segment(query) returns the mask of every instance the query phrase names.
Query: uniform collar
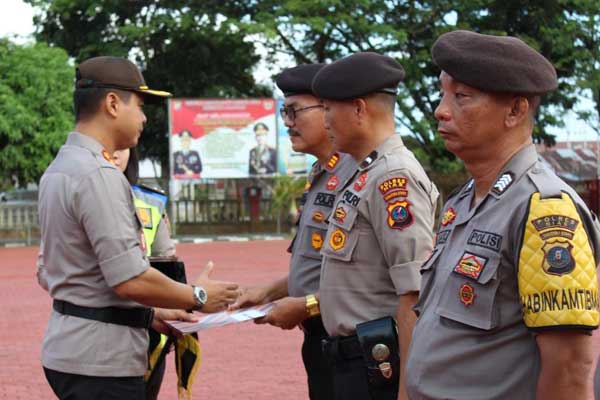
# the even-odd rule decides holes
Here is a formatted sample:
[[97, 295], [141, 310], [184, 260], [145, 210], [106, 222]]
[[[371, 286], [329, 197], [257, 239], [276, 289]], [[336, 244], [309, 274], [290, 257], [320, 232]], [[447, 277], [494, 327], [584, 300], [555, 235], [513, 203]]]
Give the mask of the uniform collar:
[[396, 150], [404, 145], [400, 135], [394, 134], [387, 138], [373, 151], [362, 160], [359, 164], [358, 170], [362, 171], [369, 168], [375, 161], [381, 158], [385, 155], [396, 151]]
[[538, 155], [534, 145], [530, 144], [517, 152], [501, 170], [489, 191], [489, 194], [496, 198], [499, 198], [506, 193], [512, 184], [520, 178], [538, 159]]
[[87, 135], [75, 131], [70, 133], [65, 144], [69, 145], [81, 147], [87, 149], [93, 153], [101, 156], [105, 159], [112, 164], [112, 157], [106, 150], [100, 142], [93, 138]]

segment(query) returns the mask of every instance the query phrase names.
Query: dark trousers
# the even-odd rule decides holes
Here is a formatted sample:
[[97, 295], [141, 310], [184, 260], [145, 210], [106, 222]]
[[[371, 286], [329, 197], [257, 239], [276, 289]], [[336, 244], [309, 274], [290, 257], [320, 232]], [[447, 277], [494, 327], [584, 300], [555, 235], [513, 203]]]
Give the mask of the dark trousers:
[[61, 400], [145, 400], [145, 388], [143, 377], [107, 377], [87, 376], [60, 372], [43, 367], [46, 378], [55, 394]]
[[[328, 361], [333, 367], [334, 396], [331, 397], [332, 400], [396, 400], [398, 396], [398, 384], [369, 384], [368, 371], [361, 347], [356, 336], [340, 338], [331, 338], [327, 339], [328, 344], [323, 346], [327, 347], [324, 353]], [[397, 364], [392, 367], [397, 371], [399, 367]], [[331, 345], [332, 342], [336, 344]]]
[[322, 340], [328, 336], [323, 325], [320, 317], [314, 317], [303, 322], [304, 340], [302, 347], [302, 357], [307, 375], [308, 379], [309, 397], [312, 400], [333, 400], [333, 372], [331, 366], [324, 355], [321, 344]]

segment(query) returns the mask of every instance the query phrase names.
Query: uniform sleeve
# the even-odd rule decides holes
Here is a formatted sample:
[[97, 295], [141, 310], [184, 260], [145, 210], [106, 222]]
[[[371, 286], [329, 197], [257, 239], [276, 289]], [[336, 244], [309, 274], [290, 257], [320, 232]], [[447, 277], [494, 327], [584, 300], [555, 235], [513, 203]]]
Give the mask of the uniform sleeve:
[[169, 224], [166, 215], [164, 215], [159, 224], [157, 230], [154, 240], [151, 247], [151, 256], [175, 256], [175, 244], [171, 238], [169, 230]]
[[150, 266], [140, 245], [141, 230], [135, 216], [135, 210], [130, 189], [122, 173], [115, 168], [99, 168], [82, 180], [75, 191], [74, 202], [74, 212], [80, 223], [84, 228], [91, 245], [96, 255], [103, 275], [109, 285], [113, 287], [142, 273]]
[[[598, 250], [589, 236], [598, 237], [597, 224], [593, 223], [591, 215], [582, 209], [578, 210], [572, 198], [563, 192], [561, 198], [540, 199], [539, 193], [534, 193], [530, 200], [528, 213], [519, 250], [518, 269], [518, 286], [525, 324], [532, 330], [561, 329], [595, 329], [599, 323], [598, 300], [598, 288], [595, 255]], [[593, 229], [592, 235], [588, 234], [589, 226]]]
[[420, 182], [406, 170], [398, 170], [389, 172], [377, 181], [376, 188], [370, 193], [368, 206], [374, 231], [382, 252], [389, 267], [389, 272], [398, 295], [420, 290], [420, 266], [428, 258], [433, 246], [433, 227], [435, 207], [437, 199], [437, 189], [430, 181]]
[[44, 251], [43, 240], [40, 244], [37, 260], [37, 277], [38, 283], [44, 290], [48, 291], [47, 273], [43, 261]]

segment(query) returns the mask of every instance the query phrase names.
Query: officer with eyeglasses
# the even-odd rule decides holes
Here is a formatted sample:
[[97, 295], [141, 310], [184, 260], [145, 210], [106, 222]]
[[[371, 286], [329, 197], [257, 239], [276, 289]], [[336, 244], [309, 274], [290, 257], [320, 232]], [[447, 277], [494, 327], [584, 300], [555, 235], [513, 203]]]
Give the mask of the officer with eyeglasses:
[[285, 329], [291, 329], [298, 326], [304, 331], [304, 342], [302, 348], [302, 358], [307, 372], [310, 400], [329, 400], [333, 398], [333, 378], [330, 366], [323, 357], [321, 342], [327, 335], [321, 319], [318, 298], [321, 263], [320, 250], [323, 244], [327, 228], [327, 219], [331, 214], [335, 196], [356, 168], [356, 164], [349, 155], [336, 152], [326, 134], [323, 123], [323, 107], [311, 91], [311, 82], [316, 73], [322, 68], [323, 64], [309, 64], [287, 69], [277, 77], [276, 82], [285, 95], [284, 106], [279, 110], [288, 130], [294, 151], [315, 155], [318, 160], [312, 167], [302, 201], [297, 233], [288, 250], [291, 254], [289, 275], [264, 285], [245, 289], [234, 308], [277, 301], [276, 305], [269, 314], [257, 322], [266, 323]]

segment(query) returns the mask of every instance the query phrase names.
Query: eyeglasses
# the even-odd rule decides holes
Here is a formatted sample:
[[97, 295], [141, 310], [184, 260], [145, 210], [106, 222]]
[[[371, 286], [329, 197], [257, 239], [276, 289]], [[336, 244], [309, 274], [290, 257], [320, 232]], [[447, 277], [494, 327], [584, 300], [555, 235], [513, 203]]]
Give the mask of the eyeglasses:
[[292, 122], [295, 121], [296, 116], [299, 112], [315, 108], [321, 108], [324, 106], [320, 104], [316, 105], [314, 105], [298, 109], [295, 109], [290, 107], [286, 107], [284, 106], [280, 108], [280, 114], [283, 119], [287, 119]]

